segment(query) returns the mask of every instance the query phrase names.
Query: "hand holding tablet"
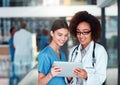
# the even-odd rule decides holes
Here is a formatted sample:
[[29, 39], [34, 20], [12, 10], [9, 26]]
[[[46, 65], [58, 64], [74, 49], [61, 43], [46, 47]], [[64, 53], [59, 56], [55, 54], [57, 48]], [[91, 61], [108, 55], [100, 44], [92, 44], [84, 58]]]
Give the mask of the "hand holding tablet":
[[61, 68], [62, 68], [62, 73], [56, 76], [58, 76], [71, 77], [76, 77], [74, 73], [73, 75], [73, 69], [78, 68], [82, 68], [82, 63], [78, 62], [66, 62], [58, 61], [54, 61], [53, 66], [57, 66]]

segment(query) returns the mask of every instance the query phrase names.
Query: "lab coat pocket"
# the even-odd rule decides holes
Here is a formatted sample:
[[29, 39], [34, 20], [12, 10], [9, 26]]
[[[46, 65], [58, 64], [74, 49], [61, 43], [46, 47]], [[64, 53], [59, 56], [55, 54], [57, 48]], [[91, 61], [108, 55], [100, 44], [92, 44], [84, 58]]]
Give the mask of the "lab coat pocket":
[[85, 67], [85, 68], [88, 74], [89, 73], [93, 73], [91, 74], [95, 73], [95, 71], [94, 67]]

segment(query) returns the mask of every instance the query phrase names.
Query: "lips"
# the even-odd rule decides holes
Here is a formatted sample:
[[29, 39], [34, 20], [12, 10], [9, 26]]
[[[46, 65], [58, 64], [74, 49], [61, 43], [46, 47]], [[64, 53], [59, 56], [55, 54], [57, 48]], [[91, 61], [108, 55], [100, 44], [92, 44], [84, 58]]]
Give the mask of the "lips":
[[86, 40], [82, 38], [78, 40], [81, 42], [84, 42]]
[[64, 42], [59, 42], [62, 44], [64, 44]]

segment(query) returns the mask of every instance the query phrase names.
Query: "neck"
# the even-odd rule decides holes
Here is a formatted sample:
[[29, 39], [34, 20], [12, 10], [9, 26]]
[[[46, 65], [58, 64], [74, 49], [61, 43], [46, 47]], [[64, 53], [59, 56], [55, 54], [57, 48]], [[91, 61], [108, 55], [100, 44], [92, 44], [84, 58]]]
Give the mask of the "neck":
[[59, 47], [55, 44], [54, 43], [50, 43], [49, 46], [53, 48], [55, 52], [59, 51]]
[[85, 49], [86, 47], [87, 46], [82, 45], [82, 49], [81, 50]]
[[52, 49], [53, 47], [53, 49], [60, 58], [59, 48], [60, 47], [55, 44], [55, 43], [51, 42], [49, 45]]

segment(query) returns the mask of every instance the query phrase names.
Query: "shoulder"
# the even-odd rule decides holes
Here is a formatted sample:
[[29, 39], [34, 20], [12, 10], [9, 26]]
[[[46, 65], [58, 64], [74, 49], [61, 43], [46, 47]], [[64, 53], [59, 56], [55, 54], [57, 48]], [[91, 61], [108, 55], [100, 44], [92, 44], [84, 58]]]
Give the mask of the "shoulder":
[[14, 40], [17, 39], [17, 38], [20, 34], [20, 30], [19, 30], [15, 32], [14, 36]]
[[[95, 55], [97, 59], [96, 60], [104, 62], [104, 61], [107, 62], [108, 58], [108, 54], [106, 50], [103, 45], [102, 45], [98, 43], [96, 43], [95, 51]], [[106, 64], [107, 64], [107, 63], [106, 62]]]
[[[24, 33], [24, 35], [30, 38], [32, 38], [32, 33], [25, 29], [23, 29]], [[23, 34], [23, 33], [22, 32], [22, 34]]]
[[24, 32], [27, 34], [31, 35], [31, 32], [27, 31], [29, 30], [24, 29]]
[[13, 39], [11, 37], [8, 42], [8, 44], [12, 44]]
[[105, 50], [104, 46], [98, 43], [95, 43], [96, 49], [99, 50]]
[[10, 37], [9, 42], [11, 42], [13, 40], [12, 37]]
[[19, 30], [15, 32], [14, 36], [15, 36], [19, 35], [24, 34], [22, 30], [23, 29], [19, 29]]
[[38, 58], [48, 58], [49, 54], [50, 56], [49, 52], [50, 50], [48, 46], [41, 51], [40, 52], [38, 56]]
[[107, 57], [107, 52], [103, 45], [102, 45], [98, 43], [96, 43], [95, 52], [99, 55], [106, 55]]
[[14, 36], [17, 36], [15, 35], [19, 34], [20, 30], [19, 30], [15, 32]]

